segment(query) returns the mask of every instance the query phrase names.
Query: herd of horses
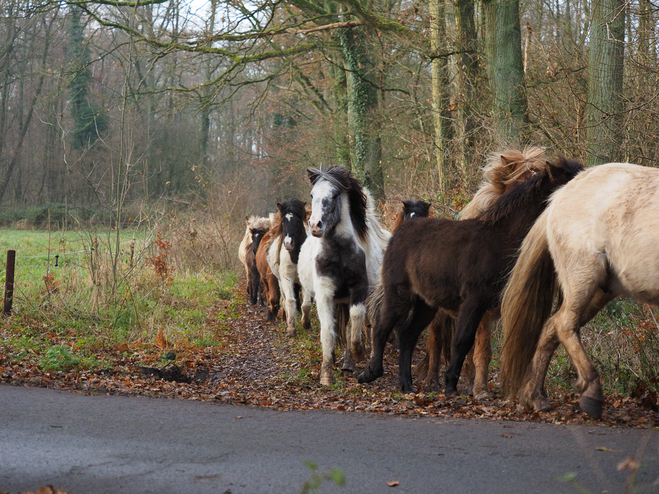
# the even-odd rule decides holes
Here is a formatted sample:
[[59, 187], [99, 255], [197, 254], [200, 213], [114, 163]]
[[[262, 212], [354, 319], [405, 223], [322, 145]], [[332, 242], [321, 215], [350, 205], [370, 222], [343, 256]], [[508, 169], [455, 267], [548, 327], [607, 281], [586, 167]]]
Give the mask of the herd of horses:
[[423, 201], [404, 201], [391, 234], [382, 227], [369, 192], [343, 167], [307, 170], [311, 187], [311, 205], [295, 198], [277, 205], [277, 213], [267, 218], [249, 217], [239, 254], [246, 268], [250, 301], [267, 303], [269, 320], [275, 320], [282, 304], [289, 336], [295, 335], [298, 310], [303, 328], [309, 328], [312, 299], [317, 305], [322, 353], [320, 384], [332, 384], [336, 344], [344, 348], [342, 370], [352, 373], [370, 345], [370, 360], [357, 379], [364, 384], [383, 376], [384, 347], [395, 333], [399, 351], [399, 379], [403, 393], [413, 392], [412, 355], [423, 329], [429, 328], [426, 357], [417, 368], [430, 386], [437, 384], [442, 354], [446, 361], [445, 396], [454, 396], [465, 363], [470, 392], [480, 399], [488, 396], [488, 369], [492, 355], [490, 339], [492, 327], [500, 317], [504, 336], [499, 378], [504, 396], [538, 412], [552, 409], [543, 386], [552, 354], [562, 343], [577, 369], [581, 409], [594, 418], [601, 418], [604, 400], [600, 377], [581, 344], [580, 329], [612, 299], [622, 295], [642, 303], [659, 304], [659, 170], [630, 164], [612, 163], [586, 169], [578, 162], [563, 158], [548, 162], [541, 147], [493, 154], [484, 170], [484, 182], [457, 220], [430, 217], [430, 204]]

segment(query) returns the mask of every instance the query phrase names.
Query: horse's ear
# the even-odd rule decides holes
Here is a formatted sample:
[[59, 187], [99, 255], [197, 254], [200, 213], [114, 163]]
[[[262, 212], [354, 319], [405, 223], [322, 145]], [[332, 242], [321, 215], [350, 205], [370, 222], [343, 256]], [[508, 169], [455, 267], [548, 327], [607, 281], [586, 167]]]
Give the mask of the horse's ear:
[[276, 205], [277, 209], [280, 211], [282, 211], [283, 207], [281, 203], [278, 202]]
[[246, 226], [249, 222], [249, 216], [246, 215], [244, 219], [245, 219]]

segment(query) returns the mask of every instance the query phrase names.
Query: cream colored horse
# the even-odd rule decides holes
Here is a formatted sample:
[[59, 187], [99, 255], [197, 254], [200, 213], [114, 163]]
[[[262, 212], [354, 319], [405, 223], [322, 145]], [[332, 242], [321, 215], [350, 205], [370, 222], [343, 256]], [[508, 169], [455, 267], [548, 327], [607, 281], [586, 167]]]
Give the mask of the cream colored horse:
[[[551, 406], [544, 393], [544, 381], [551, 358], [559, 343], [564, 346], [578, 371], [577, 387], [581, 394], [580, 407], [595, 419], [602, 416], [603, 395], [599, 374], [586, 354], [580, 339], [580, 328], [599, 312], [609, 301], [618, 296], [630, 297], [640, 303], [659, 304], [659, 170], [630, 164], [612, 163], [588, 169], [554, 194], [549, 205], [527, 236], [503, 297], [502, 318], [504, 333], [503, 361], [500, 377], [505, 393], [510, 397], [517, 397], [525, 406], [538, 411], [548, 411]], [[562, 296], [558, 310], [549, 318], [557, 289]]]

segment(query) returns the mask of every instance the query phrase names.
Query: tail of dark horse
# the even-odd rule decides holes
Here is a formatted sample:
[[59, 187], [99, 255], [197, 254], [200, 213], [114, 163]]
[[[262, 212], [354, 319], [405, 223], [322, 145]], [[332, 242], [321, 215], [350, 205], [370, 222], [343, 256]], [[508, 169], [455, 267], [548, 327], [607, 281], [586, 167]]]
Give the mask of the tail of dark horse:
[[503, 359], [499, 376], [505, 397], [515, 398], [524, 382], [525, 375], [535, 353], [544, 323], [550, 316], [557, 284], [553, 261], [550, 254], [546, 235], [547, 225], [547, 211], [538, 219], [523, 242], [517, 262], [512, 272], [502, 298], [501, 318], [504, 332]]

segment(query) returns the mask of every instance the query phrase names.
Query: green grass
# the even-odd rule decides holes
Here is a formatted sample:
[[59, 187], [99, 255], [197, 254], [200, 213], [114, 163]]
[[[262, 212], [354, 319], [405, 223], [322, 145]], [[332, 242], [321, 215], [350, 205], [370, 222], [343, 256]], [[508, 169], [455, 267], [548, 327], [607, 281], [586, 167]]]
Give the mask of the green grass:
[[[32, 230], [0, 230], [0, 258], [8, 248], [16, 251], [15, 287], [12, 317], [3, 320], [0, 328], [1, 350], [19, 360], [29, 355], [36, 356], [42, 369], [54, 370], [88, 366], [94, 364], [93, 353], [131, 342], [152, 342], [161, 328], [170, 342], [182, 341], [200, 347], [220, 347], [227, 344], [222, 332], [209, 324], [209, 316], [217, 312], [220, 303], [219, 319], [230, 320], [240, 315], [240, 305], [244, 298], [236, 295], [238, 276], [233, 272], [218, 273], [207, 269], [192, 270], [175, 264], [174, 256], [168, 252], [159, 257], [166, 269], [167, 277], [160, 276], [154, 268], [153, 260], [160, 252], [152, 242], [154, 234], [127, 230], [121, 233], [121, 249], [116, 271], [112, 269], [114, 256], [114, 231], [96, 236], [87, 232], [52, 232]], [[0, 281], [5, 282], [5, 263], [0, 261]], [[132, 266], [130, 260], [132, 241], [134, 244]], [[86, 252], [63, 255], [78, 250]], [[95, 248], [93, 255], [89, 250], [93, 244]], [[55, 266], [55, 254], [60, 255]]]

